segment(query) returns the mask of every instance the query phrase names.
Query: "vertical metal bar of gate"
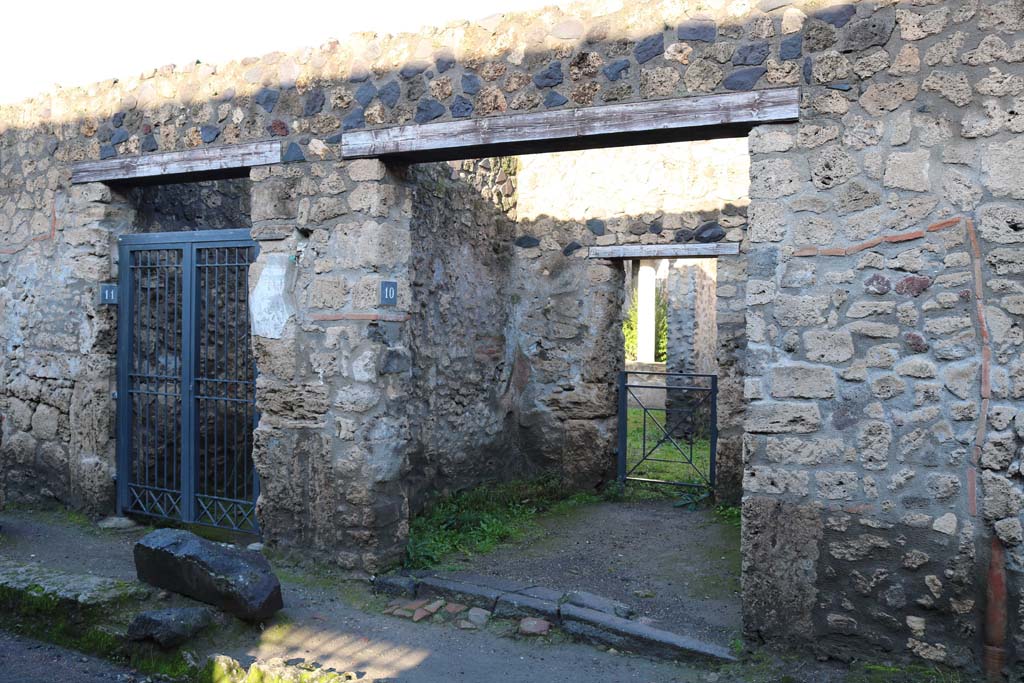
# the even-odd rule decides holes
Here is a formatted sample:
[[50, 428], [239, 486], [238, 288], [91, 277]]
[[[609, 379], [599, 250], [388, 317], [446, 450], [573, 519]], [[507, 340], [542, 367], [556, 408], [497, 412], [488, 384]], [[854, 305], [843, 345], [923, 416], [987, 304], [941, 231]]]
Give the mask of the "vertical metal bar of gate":
[[130, 258], [129, 251], [122, 237], [118, 237], [118, 307], [117, 318], [118, 324], [117, 335], [116, 422], [116, 491], [117, 515], [124, 515], [128, 506], [130, 459], [130, 448], [126, 440], [130, 432], [129, 385], [129, 363], [127, 355], [130, 351], [133, 322]]
[[627, 473], [627, 463], [625, 455], [628, 447], [628, 404], [627, 381], [627, 373], [623, 371], [618, 373], [618, 440], [617, 479], [620, 484], [625, 484]]
[[717, 406], [718, 384], [718, 375], [711, 375], [710, 416], [710, 437], [709, 442], [710, 463], [709, 461], [710, 485], [713, 490], [716, 485], [717, 441], [718, 437], [718, 425], [717, 421], [718, 415]]
[[195, 363], [196, 353], [195, 334], [198, 307], [194, 305], [195, 299], [195, 244], [191, 243], [183, 251], [182, 304], [182, 371], [181, 430], [180, 447], [182, 467], [181, 485], [183, 504], [182, 514], [185, 521], [192, 521], [196, 519], [195, 495], [197, 474], [195, 464], [196, 450], [195, 387]]

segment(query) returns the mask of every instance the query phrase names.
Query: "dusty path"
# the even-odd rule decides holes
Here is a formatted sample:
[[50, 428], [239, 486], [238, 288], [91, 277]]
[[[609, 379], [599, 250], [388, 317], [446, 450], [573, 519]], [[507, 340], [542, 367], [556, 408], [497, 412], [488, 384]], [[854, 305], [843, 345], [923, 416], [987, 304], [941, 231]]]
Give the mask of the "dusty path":
[[498, 549], [486, 555], [462, 559], [452, 564], [468, 571], [539, 584], [562, 590], [583, 589], [630, 604], [641, 618], [666, 629], [723, 645], [740, 636], [741, 621], [739, 529], [719, 521], [710, 510], [691, 511], [673, 507], [671, 501], [603, 503], [585, 506], [565, 514], [542, 519], [543, 535]]
[[[207, 643], [209, 650], [232, 655], [245, 663], [254, 658], [300, 658], [340, 670], [358, 671], [362, 680], [437, 683], [472, 681], [591, 683], [595, 681], [640, 681], [653, 683], [703, 680], [700, 669], [606, 653], [581, 644], [563, 642], [550, 645], [514, 640], [487, 631], [469, 632], [446, 626], [419, 624], [362, 610], [352, 605], [373, 603], [364, 590], [322, 578], [311, 580], [292, 571], [281, 571], [286, 608], [258, 641]], [[104, 531], [67, 520], [58, 514], [0, 513], [3, 539], [0, 543], [0, 558], [37, 562], [68, 571], [133, 579], [132, 543], [145, 531]], [[90, 680], [70, 678], [54, 680]]]
[[[214, 652], [228, 654], [247, 664], [252, 659], [278, 657], [314, 662], [338, 670], [359, 672], [361, 681], [417, 683], [487, 682], [518, 683], [593, 683], [597, 682], [680, 683], [777, 683], [783, 671], [793, 683], [842, 683], [847, 680], [843, 668], [807, 660], [799, 662], [764, 659], [719, 670], [709, 665], [684, 665], [617, 654], [557, 638], [549, 642], [511, 638], [490, 630], [464, 631], [449, 625], [413, 622], [380, 614], [385, 599], [369, 595], [362, 583], [344, 582], [323, 571], [278, 566], [286, 607], [260, 634], [234, 635], [217, 632], [195, 646], [198, 657]], [[59, 515], [0, 511], [0, 558], [41, 562], [53, 568], [125, 578], [133, 577], [132, 542], [146, 530], [123, 532], [102, 531]], [[56, 648], [4, 634], [0, 628], [0, 681], [123, 681], [144, 680], [120, 668]], [[622, 540], [610, 531], [606, 534], [613, 558], [623, 553]], [[672, 570], [651, 570], [651, 580], [670, 580]]]
[[0, 630], [0, 683], [88, 683], [106, 681], [118, 681], [125, 683], [141, 680], [128, 670], [110, 663], [53, 645], [16, 636]]

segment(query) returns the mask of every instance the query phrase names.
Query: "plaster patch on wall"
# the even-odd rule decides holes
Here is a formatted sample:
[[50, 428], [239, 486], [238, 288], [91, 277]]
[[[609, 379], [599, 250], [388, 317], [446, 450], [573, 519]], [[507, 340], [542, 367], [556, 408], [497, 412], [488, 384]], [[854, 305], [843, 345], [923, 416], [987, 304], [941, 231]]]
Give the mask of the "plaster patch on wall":
[[282, 336], [288, 321], [294, 313], [294, 305], [287, 293], [289, 291], [288, 282], [294, 275], [289, 255], [276, 253], [261, 257], [262, 265], [257, 282], [250, 297], [252, 335], [279, 340]]

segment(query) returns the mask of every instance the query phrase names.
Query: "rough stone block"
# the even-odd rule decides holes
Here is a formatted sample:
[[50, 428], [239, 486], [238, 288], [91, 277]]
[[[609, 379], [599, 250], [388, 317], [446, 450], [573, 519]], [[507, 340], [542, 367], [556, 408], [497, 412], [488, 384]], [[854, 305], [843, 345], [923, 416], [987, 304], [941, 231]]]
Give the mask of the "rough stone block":
[[140, 580], [212, 605], [248, 621], [263, 621], [283, 607], [280, 584], [265, 557], [259, 554], [221, 545], [201, 538], [187, 531], [174, 529], [159, 529], [140, 539], [136, 544], [133, 551], [137, 573]]
[[152, 640], [163, 648], [174, 648], [186, 642], [208, 626], [212, 620], [209, 609], [192, 607], [193, 608], [173, 608], [147, 611], [137, 614], [130, 623], [127, 632], [127, 639], [137, 641]]
[[821, 366], [799, 365], [773, 367], [771, 377], [771, 395], [776, 398], [829, 398], [835, 396], [836, 384], [835, 372], [830, 368]]
[[453, 580], [430, 576], [426, 576], [419, 579], [420, 585], [419, 594], [426, 596], [436, 596], [492, 611], [498, 599], [505, 592], [496, 589]]
[[815, 362], [832, 363], [838, 363], [851, 359], [854, 354], [854, 346], [852, 337], [849, 331], [843, 330], [832, 331], [822, 329], [808, 330], [802, 335], [807, 359]]
[[598, 595], [585, 591], [573, 591], [568, 593], [564, 597], [564, 603], [612, 614], [616, 615], [623, 618], [629, 618], [633, 616], [634, 612], [631, 607], [623, 603]]
[[920, 192], [926, 192], [931, 188], [930, 173], [930, 151], [926, 149], [913, 152], [895, 152], [890, 154], [887, 160], [883, 180], [885, 186]]
[[418, 581], [414, 578], [410, 576], [392, 575], [379, 575], [372, 578], [372, 585], [373, 591], [384, 594], [404, 597], [415, 598], [417, 593]]
[[753, 493], [764, 493], [776, 495], [785, 494], [790, 494], [798, 496], [806, 496], [809, 492], [809, 474], [804, 471], [795, 471], [757, 465], [748, 468], [744, 471], [743, 484], [743, 491]]
[[752, 433], [807, 433], [819, 430], [822, 423], [819, 409], [817, 403], [776, 402], [754, 403], [748, 408], [746, 424], [748, 431]]

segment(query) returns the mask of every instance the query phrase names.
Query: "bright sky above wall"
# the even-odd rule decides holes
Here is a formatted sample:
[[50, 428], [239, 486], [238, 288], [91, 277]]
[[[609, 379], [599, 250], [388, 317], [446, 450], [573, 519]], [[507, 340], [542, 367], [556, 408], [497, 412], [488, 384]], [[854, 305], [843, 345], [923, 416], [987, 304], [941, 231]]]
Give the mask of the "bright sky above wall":
[[[0, 63], [5, 64], [0, 84], [0, 103], [15, 102], [48, 90], [55, 84], [66, 86], [84, 85], [109, 78], [131, 76], [149, 68], [198, 60], [207, 63], [222, 63], [238, 58], [320, 45], [330, 39], [361, 31], [392, 32], [414, 31], [423, 26], [435, 26], [462, 19], [477, 20], [500, 13], [572, 3], [555, 0], [357, 0], [175, 0], [168, 2], [91, 3], [80, 0], [15, 0], [4, 7], [4, 25], [9, 28], [0, 44]], [[605, 0], [602, 5], [622, 3]]]

